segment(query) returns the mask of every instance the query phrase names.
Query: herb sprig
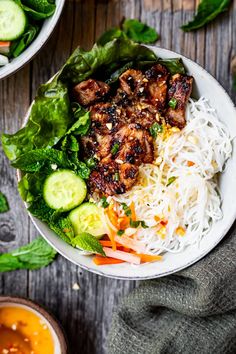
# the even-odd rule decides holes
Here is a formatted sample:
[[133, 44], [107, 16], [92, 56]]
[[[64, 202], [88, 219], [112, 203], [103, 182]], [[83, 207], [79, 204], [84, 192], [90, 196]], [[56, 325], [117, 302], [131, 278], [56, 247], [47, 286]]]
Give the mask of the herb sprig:
[[25, 269], [34, 270], [49, 265], [54, 259], [57, 253], [41, 236], [30, 243], [15, 250], [10, 253], [0, 254], [0, 272], [4, 272], [11, 271], [19, 269]]
[[121, 23], [120, 27], [116, 27], [112, 28], [104, 33], [102, 35], [97, 41], [97, 43], [101, 45], [105, 45], [108, 42], [116, 38], [121, 38], [130, 39], [138, 43], [142, 43], [151, 44], [155, 42], [159, 39], [159, 35], [155, 29], [151, 27], [144, 23], [143, 23], [136, 19], [126, 19]]
[[191, 31], [198, 29], [202, 27], [211, 21], [218, 16], [218, 15], [227, 10], [230, 4], [231, 0], [202, 0], [199, 5], [197, 11], [197, 12], [192, 21], [182, 26], [181, 29], [186, 32]]

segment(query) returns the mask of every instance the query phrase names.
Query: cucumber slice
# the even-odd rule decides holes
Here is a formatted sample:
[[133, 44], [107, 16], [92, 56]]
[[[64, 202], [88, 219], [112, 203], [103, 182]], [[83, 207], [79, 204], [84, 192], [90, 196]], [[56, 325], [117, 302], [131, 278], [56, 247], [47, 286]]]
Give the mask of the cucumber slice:
[[1, 0], [0, 3], [0, 41], [10, 41], [14, 40], [18, 38], [22, 35], [24, 31], [26, 26], [27, 20], [26, 16], [23, 10], [18, 4], [11, 0]]
[[100, 237], [106, 233], [106, 231], [103, 225], [102, 218], [102, 213], [100, 209], [96, 204], [87, 202], [78, 207], [70, 212], [69, 217], [70, 220], [72, 224], [75, 234], [76, 235], [86, 232], [96, 237]]
[[77, 175], [73, 171], [69, 170], [58, 170], [60, 171], [53, 172], [46, 180], [43, 187], [43, 196], [45, 201], [49, 207], [56, 210], [60, 209], [63, 211], [68, 211], [74, 208], [82, 203], [86, 196], [87, 192], [87, 188], [85, 182]]

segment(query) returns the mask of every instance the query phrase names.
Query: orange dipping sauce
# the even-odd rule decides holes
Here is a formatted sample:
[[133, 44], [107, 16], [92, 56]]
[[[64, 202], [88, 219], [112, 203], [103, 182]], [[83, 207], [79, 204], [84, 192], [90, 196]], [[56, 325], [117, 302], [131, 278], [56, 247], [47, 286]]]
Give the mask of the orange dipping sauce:
[[50, 331], [47, 325], [42, 318], [41, 318], [29, 309], [15, 306], [7, 306], [5, 307], [0, 307], [0, 354], [54, 354], [54, 342]]

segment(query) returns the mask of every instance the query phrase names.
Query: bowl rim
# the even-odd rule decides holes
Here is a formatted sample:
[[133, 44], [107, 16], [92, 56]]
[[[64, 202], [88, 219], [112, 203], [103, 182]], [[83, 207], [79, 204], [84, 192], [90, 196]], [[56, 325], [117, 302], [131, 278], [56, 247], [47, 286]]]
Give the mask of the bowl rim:
[[62, 354], [67, 354], [68, 352], [68, 347], [67, 342], [64, 331], [62, 327], [52, 314], [42, 306], [38, 304], [38, 303], [24, 297], [12, 296], [4, 295], [6, 296], [0, 296], [0, 305], [6, 303], [14, 305], [23, 305], [35, 311], [48, 321], [54, 331], [56, 336], [58, 339], [60, 347], [61, 353]]
[[43, 25], [47, 22], [49, 29], [44, 35], [42, 32], [43, 28], [42, 26], [38, 34], [31, 44], [21, 53], [19, 57], [15, 58], [14, 57], [14, 61], [9, 63], [4, 66], [0, 67], [0, 80], [6, 79], [21, 69], [35, 57], [47, 42], [53, 33], [60, 18], [65, 4], [65, 0], [56, 0], [56, 10], [52, 16], [44, 20]]
[[[36, 218], [27, 211], [34, 225], [39, 232], [52, 247], [56, 249], [56, 251], [68, 260], [74, 264], [86, 270], [99, 275], [109, 278], [123, 280], [142, 280], [155, 279], [169, 275], [180, 271], [199, 261], [199, 260], [203, 258], [210, 252], [220, 243], [232, 226], [236, 218], [236, 207], [235, 211], [230, 221], [226, 226], [220, 237], [209, 247], [204, 250], [199, 256], [194, 258], [190, 261], [184, 265], [177, 267], [173, 270], [166, 271], [161, 274], [144, 276], [121, 276], [106, 274], [102, 270], [98, 269], [93, 269], [83, 264], [79, 261], [71, 260], [71, 259], [64, 250], [60, 250], [57, 246], [54, 245], [53, 241], [49, 240], [46, 233], [42, 232], [37, 222], [37, 218]], [[164, 51], [168, 54], [168, 53], [173, 54], [181, 58], [185, 61], [189, 62], [199, 70], [209, 77], [225, 94], [227, 98], [228, 102], [234, 110], [236, 116], [236, 106], [224, 87], [217, 81], [217, 79], [204, 68], [202, 66], [191, 59], [179, 53], [166, 48], [161, 47], [154, 45], [152, 46], [148, 45], [144, 45], [151, 49], [159, 50]], [[35, 101], [33, 100], [27, 111], [23, 121], [22, 127], [24, 127], [27, 123], [32, 105]], [[20, 180], [22, 174], [18, 169], [16, 172], [18, 181]], [[47, 81], [50, 82], [56, 74]], [[25, 206], [27, 210], [27, 204], [28, 203], [24, 202]]]

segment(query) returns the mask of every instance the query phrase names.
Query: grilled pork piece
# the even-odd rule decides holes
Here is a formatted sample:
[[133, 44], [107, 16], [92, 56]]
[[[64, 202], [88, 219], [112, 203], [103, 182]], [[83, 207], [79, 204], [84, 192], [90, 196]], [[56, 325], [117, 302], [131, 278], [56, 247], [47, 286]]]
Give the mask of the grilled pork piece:
[[[169, 82], [169, 72], [163, 65], [157, 64], [144, 73], [139, 70], [129, 69], [122, 74], [119, 79], [119, 86], [115, 94], [109, 96], [105, 103], [103, 98], [111, 90], [107, 84], [90, 79], [77, 85], [74, 90], [77, 94], [76, 98], [79, 103], [85, 106], [89, 106], [91, 121], [91, 127], [88, 135], [81, 138], [83, 157], [95, 157], [98, 161], [97, 166], [91, 173], [88, 183], [90, 192], [96, 191], [101, 194], [110, 195], [124, 193], [134, 185], [138, 176], [139, 166], [143, 163], [152, 163], [154, 156], [153, 140], [149, 129], [153, 123], [166, 117], [167, 122], [182, 128], [185, 124], [185, 106], [191, 92], [193, 78], [186, 75], [174, 75]], [[176, 109], [169, 108], [167, 104], [171, 98], [177, 99]]]
[[116, 133], [108, 136], [113, 138], [108, 141], [107, 135], [103, 141], [103, 137], [96, 135], [97, 141], [99, 144], [96, 154], [97, 158], [101, 158], [105, 149], [108, 154], [99, 161], [97, 168], [90, 174], [89, 182], [90, 190], [104, 193], [108, 195], [124, 193], [135, 183], [138, 173], [138, 168], [141, 163], [151, 163], [154, 157], [154, 153], [152, 137], [150, 135], [145, 129], [137, 129], [135, 124], [123, 125]]
[[89, 187], [91, 191], [95, 191], [107, 195], [121, 194], [125, 192], [132, 187], [137, 178], [138, 174], [138, 166], [133, 165], [128, 163], [119, 164], [113, 161], [108, 158], [104, 158], [106, 159], [101, 160], [99, 166], [91, 174], [89, 180]]
[[128, 69], [119, 77], [120, 85], [121, 90], [127, 94], [128, 95], [134, 95], [138, 94], [139, 90], [144, 87], [145, 82], [143, 82], [143, 80], [145, 77], [141, 71], [140, 70]]
[[153, 160], [153, 143], [152, 138], [147, 130], [145, 130], [141, 125], [138, 129], [136, 124], [129, 124], [122, 127], [114, 136], [113, 145], [117, 143], [117, 152], [114, 154], [113, 152], [113, 158], [115, 158], [115, 161], [119, 161], [121, 164], [125, 162], [139, 166], [142, 163], [151, 163]]
[[161, 64], [157, 64], [150, 69], [145, 72], [145, 76], [148, 81], [146, 86], [147, 96], [151, 103], [158, 111], [162, 111], [165, 110], [166, 101], [167, 97], [167, 88], [169, 73], [166, 68], [162, 65]]
[[[131, 103], [135, 103], [135, 101], [143, 102], [151, 104], [152, 108], [154, 107], [159, 111], [164, 109], [166, 104], [167, 92], [167, 85], [168, 81], [169, 73], [165, 67], [161, 64], [157, 64], [143, 74], [140, 70], [129, 69], [122, 74], [119, 79], [120, 83], [120, 91], [118, 91], [118, 98], [120, 95], [121, 99], [120, 103], [122, 106], [125, 102], [128, 106]], [[132, 98], [128, 97], [131, 96]]]
[[175, 108], [169, 107], [167, 111], [165, 116], [166, 122], [173, 126], [177, 126], [181, 129], [185, 126], [186, 122], [185, 115], [185, 109], [192, 90], [193, 77], [186, 75], [179, 74], [175, 74], [170, 81], [170, 86], [168, 92], [168, 103], [172, 99], [176, 100], [176, 104]]
[[86, 106], [90, 105], [104, 97], [109, 91], [110, 87], [105, 83], [100, 81], [92, 80], [94, 79], [89, 79], [87, 80], [82, 82], [77, 85], [73, 88], [72, 94], [75, 100], [79, 103], [84, 106]]

